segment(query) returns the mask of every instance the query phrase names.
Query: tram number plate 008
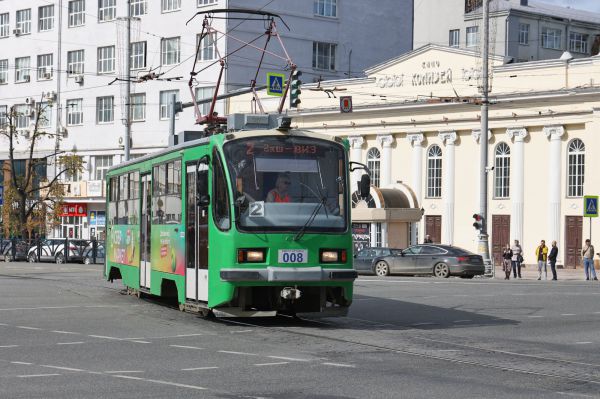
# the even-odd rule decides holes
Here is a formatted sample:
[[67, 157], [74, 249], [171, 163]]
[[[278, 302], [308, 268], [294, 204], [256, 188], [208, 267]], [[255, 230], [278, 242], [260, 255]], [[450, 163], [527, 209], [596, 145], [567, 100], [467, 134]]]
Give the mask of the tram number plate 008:
[[308, 254], [308, 250], [278, 250], [278, 263], [307, 263]]

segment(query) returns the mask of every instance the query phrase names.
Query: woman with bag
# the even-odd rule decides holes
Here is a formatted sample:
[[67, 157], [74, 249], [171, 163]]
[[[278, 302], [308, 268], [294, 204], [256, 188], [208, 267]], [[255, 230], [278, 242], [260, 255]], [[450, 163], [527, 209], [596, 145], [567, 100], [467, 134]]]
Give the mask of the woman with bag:
[[522, 249], [520, 245], [519, 240], [514, 240], [514, 244], [511, 248], [513, 254], [512, 257], [512, 262], [513, 278], [521, 278], [521, 265], [523, 261], [522, 253]]
[[510, 244], [507, 243], [503, 251], [503, 270], [505, 273], [505, 280], [509, 280], [510, 279], [511, 269], [512, 269], [511, 265], [512, 261], [513, 253], [510, 247]]

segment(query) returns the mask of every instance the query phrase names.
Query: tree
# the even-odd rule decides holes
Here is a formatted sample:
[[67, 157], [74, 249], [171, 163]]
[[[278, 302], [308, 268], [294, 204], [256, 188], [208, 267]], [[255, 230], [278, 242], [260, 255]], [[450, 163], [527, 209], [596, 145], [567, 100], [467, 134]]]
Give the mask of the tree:
[[[11, 106], [4, 118], [0, 118], [0, 144], [5, 140], [8, 145], [8, 160], [3, 161], [1, 171], [4, 175], [4, 205], [2, 211], [3, 220], [2, 229], [6, 236], [19, 236], [23, 238], [31, 238], [34, 232], [43, 233], [48, 225], [52, 226], [58, 224], [61, 206], [64, 196], [64, 188], [61, 177], [66, 174], [80, 173], [83, 169], [83, 159], [75, 153], [67, 154], [57, 150], [58, 145], [52, 144], [51, 148], [55, 149], [50, 155], [39, 157], [36, 151], [40, 145], [52, 143], [61, 138], [54, 133], [49, 132], [49, 119], [47, 115], [53, 105], [51, 100], [36, 102], [29, 98], [28, 104], [16, 105]], [[48, 180], [47, 167], [49, 158], [55, 158], [56, 174]]]

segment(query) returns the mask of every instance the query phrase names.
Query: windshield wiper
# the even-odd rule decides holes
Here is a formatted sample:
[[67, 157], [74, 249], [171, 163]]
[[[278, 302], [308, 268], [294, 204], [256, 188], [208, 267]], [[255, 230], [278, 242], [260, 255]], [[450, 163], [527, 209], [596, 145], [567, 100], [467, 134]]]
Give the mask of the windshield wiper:
[[307, 228], [311, 226], [314, 221], [321, 208], [324, 206], [327, 199], [327, 197], [323, 196], [309, 217], [306, 222], [295, 235], [293, 241], [297, 241], [301, 239], [305, 233]]

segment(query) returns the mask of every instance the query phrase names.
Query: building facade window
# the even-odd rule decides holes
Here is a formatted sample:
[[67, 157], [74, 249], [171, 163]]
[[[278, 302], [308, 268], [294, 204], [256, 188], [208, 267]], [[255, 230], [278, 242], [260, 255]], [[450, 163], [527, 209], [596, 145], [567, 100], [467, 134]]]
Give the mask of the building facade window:
[[143, 15], [147, 13], [147, 0], [130, 0], [130, 10], [131, 16], [138, 16]]
[[68, 4], [68, 27], [74, 27], [81, 26], [85, 24], [85, 0], [70, 0]]
[[66, 104], [67, 124], [68, 126], [83, 125], [83, 99], [70, 99], [72, 100], [67, 100]]
[[530, 26], [531, 25], [522, 23], [520, 24], [519, 25], [519, 44], [524, 45], [528, 45], [529, 43], [529, 36]]
[[380, 151], [376, 148], [370, 148], [367, 152], [367, 166], [371, 174], [371, 182], [373, 186], [379, 187], [380, 183], [380, 164], [381, 156]]
[[137, 122], [144, 121], [146, 117], [145, 109], [146, 105], [146, 93], [137, 93], [131, 95], [130, 103], [131, 105], [131, 118], [132, 122]]
[[31, 107], [26, 104], [19, 104], [14, 106], [14, 110], [16, 119], [15, 125], [17, 130], [24, 130], [28, 128], [30, 124]]
[[76, 75], [80, 75], [84, 73], [84, 50], [77, 50], [73, 51], [67, 51], [67, 75], [69, 76]]
[[116, 0], [98, 0], [98, 19], [100, 22], [113, 21], [116, 17]]
[[337, 0], [315, 0], [314, 5], [314, 14], [316, 15], [328, 17], [337, 17]]
[[585, 155], [585, 146], [582, 140], [578, 139], [574, 139], [568, 146], [568, 168], [567, 172], [568, 190], [568, 197], [579, 197], [583, 196], [584, 190]]
[[97, 124], [109, 123], [112, 123], [114, 120], [114, 96], [105, 96], [103, 97], [98, 97], [96, 103]]
[[94, 156], [94, 171], [93, 176], [94, 180], [105, 180], [108, 169], [112, 166], [113, 160], [113, 156]]
[[554, 49], [558, 50], [562, 48], [561, 44], [562, 40], [562, 30], [558, 29], [544, 27], [542, 30], [541, 37], [542, 47], [548, 49]]
[[[8, 121], [7, 113], [8, 111], [8, 106], [6, 105], [1, 105], [0, 108], [0, 129], [4, 129], [7, 127]], [[0, 181], [2, 178], [4, 173], [0, 173]]]
[[47, 103], [49, 102], [42, 102], [40, 105], [39, 109], [39, 113], [37, 116], [38, 123], [38, 127], [43, 128], [49, 128], [52, 124], [52, 107]]
[[161, 9], [162, 12], [167, 12], [180, 10], [181, 8], [181, 0], [162, 0]]
[[570, 32], [569, 37], [569, 51], [586, 54], [588, 53], [588, 41], [589, 35], [576, 32]]
[[52, 79], [53, 75], [53, 54], [45, 54], [37, 56], [37, 80], [47, 80]]
[[3, 59], [5, 60], [0, 60], [0, 84], [4, 84], [8, 83], [8, 59]]
[[[203, 61], [212, 60], [216, 59], [217, 55], [215, 47], [216, 43], [216, 33], [212, 33], [205, 36], [202, 40], [202, 44], [200, 50], [198, 54], [198, 60]], [[201, 35], [197, 35], [197, 46], [200, 39]]]
[[31, 33], [31, 9], [25, 9], [23, 10], [18, 10], [16, 13], [16, 28], [19, 32], [20, 35], [29, 34]]
[[510, 185], [510, 148], [506, 143], [502, 142], [496, 146], [494, 171], [495, 175], [494, 180], [494, 198], [508, 198], [510, 193], [509, 191]]
[[10, 30], [9, 21], [9, 13], [4, 13], [0, 14], [0, 37], [8, 37], [9, 35]]
[[427, 168], [427, 198], [441, 198], [442, 188], [442, 149], [437, 145], [433, 145], [428, 149]]
[[479, 43], [479, 35], [478, 26], [472, 26], [466, 28], [466, 47], [474, 47], [478, 45]]
[[[196, 100], [202, 100], [212, 98], [214, 93], [215, 87], [198, 87], [195, 94], [196, 96]], [[211, 103], [209, 101], [208, 103], [204, 103], [199, 105], [202, 115], [207, 115], [210, 110]]]
[[38, 7], [38, 31], [42, 32], [52, 30], [54, 26], [54, 5], [49, 5], [45, 6]]
[[313, 48], [312, 67], [318, 69], [328, 70], [332, 70], [332, 71], [336, 69], [335, 61], [336, 49], [336, 44], [327, 43], [319, 42], [313, 42]]
[[142, 42], [137, 42], [131, 43], [131, 69], [134, 70], [138, 69], [142, 69], [146, 67], [146, 47], [147, 45], [145, 41], [140, 41]]
[[104, 73], [110, 73], [115, 71], [115, 46], [107, 46], [105, 47], [99, 47], [98, 50], [97, 66], [99, 74]]
[[460, 44], [460, 31], [459, 29], [449, 30], [449, 46], [451, 47], [458, 48]]
[[173, 38], [166, 38], [161, 40], [161, 65], [172, 65], [176, 64], [180, 62], [180, 37], [175, 37]]
[[21, 57], [15, 59], [15, 82], [19, 83], [20, 82], [30, 82], [30, 57]]
[[160, 94], [159, 109], [160, 107], [160, 119], [162, 120], [170, 118], [172, 107], [172, 103], [171, 98], [174, 93], [176, 96], [176, 101], [179, 101], [179, 90], [169, 90], [165, 91], [161, 91]]
[[217, 0], [197, 0], [197, 6], [199, 7], [208, 5], [215, 4], [219, 1]]

